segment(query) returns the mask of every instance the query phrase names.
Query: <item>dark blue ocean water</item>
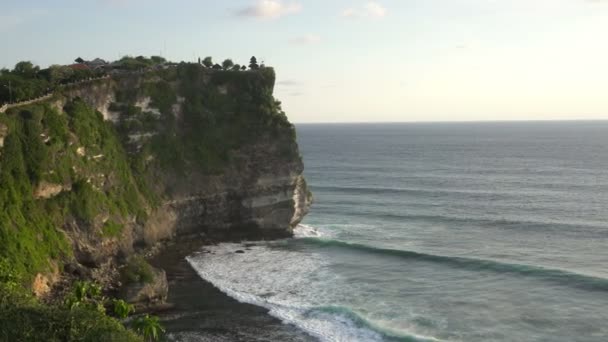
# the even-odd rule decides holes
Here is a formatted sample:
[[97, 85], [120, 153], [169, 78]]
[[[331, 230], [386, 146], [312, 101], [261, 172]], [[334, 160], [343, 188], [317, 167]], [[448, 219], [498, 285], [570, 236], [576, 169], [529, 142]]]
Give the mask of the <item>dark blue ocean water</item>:
[[245, 255], [233, 254], [234, 245], [217, 246], [214, 256], [190, 260], [200, 274], [234, 297], [269, 308], [272, 314], [326, 341], [608, 341], [608, 122], [540, 122], [536, 123], [501, 123], [298, 125], [299, 142], [306, 168], [305, 174], [316, 200], [296, 239], [255, 245]]

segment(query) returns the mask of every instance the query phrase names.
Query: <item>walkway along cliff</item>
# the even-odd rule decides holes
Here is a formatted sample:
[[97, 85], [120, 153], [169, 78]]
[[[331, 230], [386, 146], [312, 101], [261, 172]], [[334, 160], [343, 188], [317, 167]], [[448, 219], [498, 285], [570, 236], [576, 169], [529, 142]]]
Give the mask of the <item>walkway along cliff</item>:
[[[275, 74], [272, 68], [247, 71], [210, 70], [197, 64], [181, 64], [175, 68], [144, 73], [118, 75], [59, 89], [52, 95], [31, 103], [8, 108], [0, 117], [0, 232], [4, 248], [0, 257], [13, 265], [21, 278], [29, 281], [38, 295], [45, 296], [59, 280], [69, 276], [89, 278], [111, 289], [128, 282], [133, 255], [155, 245], [160, 241], [178, 236], [191, 236], [214, 240], [287, 237], [308, 211], [311, 195], [302, 176], [303, 166], [295, 137], [295, 131], [273, 96]], [[153, 291], [147, 297], [141, 286], [131, 297], [131, 301], [162, 299], [162, 271], [154, 271], [161, 294]]]

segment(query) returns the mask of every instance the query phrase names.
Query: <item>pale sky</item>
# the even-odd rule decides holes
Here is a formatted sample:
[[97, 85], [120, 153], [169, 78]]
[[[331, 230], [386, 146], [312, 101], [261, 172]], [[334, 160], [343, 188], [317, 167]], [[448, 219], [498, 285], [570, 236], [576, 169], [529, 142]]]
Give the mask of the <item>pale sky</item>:
[[217, 62], [229, 57], [238, 63], [246, 63], [252, 54], [277, 69], [278, 82], [275, 94], [293, 122], [446, 121], [489, 120], [608, 119], [608, 0], [233, 0], [229, 1], [189, 0], [162, 1], [152, 0], [18, 0], [0, 0], [0, 66], [12, 67], [19, 60], [30, 60], [44, 67], [53, 64], [67, 64], [77, 57], [115, 59], [123, 55], [162, 55], [174, 61], [192, 61], [211, 54]]

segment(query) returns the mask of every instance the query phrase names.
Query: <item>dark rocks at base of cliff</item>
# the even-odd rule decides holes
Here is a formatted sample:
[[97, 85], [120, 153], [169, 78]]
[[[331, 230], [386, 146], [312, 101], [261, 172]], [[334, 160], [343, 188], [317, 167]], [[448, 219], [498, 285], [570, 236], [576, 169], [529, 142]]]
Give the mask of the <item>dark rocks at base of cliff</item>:
[[119, 297], [136, 306], [135, 307], [137, 312], [154, 310], [154, 309], [166, 304], [169, 288], [169, 287], [165, 270], [153, 268], [152, 271], [152, 279], [145, 281], [133, 282], [125, 284], [121, 288]]
[[152, 265], [166, 270], [169, 286], [168, 301], [172, 307], [159, 313], [163, 326], [167, 329], [168, 341], [189, 341], [214, 342], [243, 341], [266, 342], [282, 341], [289, 342], [311, 342], [317, 340], [291, 325], [285, 324], [281, 321], [269, 315], [266, 309], [253, 305], [241, 303], [229, 297], [209, 283], [200, 278], [184, 258], [199, 248], [200, 244], [191, 240], [179, 241], [169, 243], [166, 249], [150, 260]]

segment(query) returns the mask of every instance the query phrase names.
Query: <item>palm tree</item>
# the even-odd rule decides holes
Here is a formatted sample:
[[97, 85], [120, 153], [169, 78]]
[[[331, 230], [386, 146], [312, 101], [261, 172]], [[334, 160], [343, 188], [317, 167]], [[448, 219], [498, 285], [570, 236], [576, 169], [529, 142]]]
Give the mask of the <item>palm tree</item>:
[[136, 319], [133, 324], [135, 329], [138, 333], [142, 334], [146, 341], [158, 341], [161, 334], [165, 332], [165, 330], [160, 323], [158, 317], [154, 316], [150, 316], [147, 314], [144, 316], [142, 316]]

